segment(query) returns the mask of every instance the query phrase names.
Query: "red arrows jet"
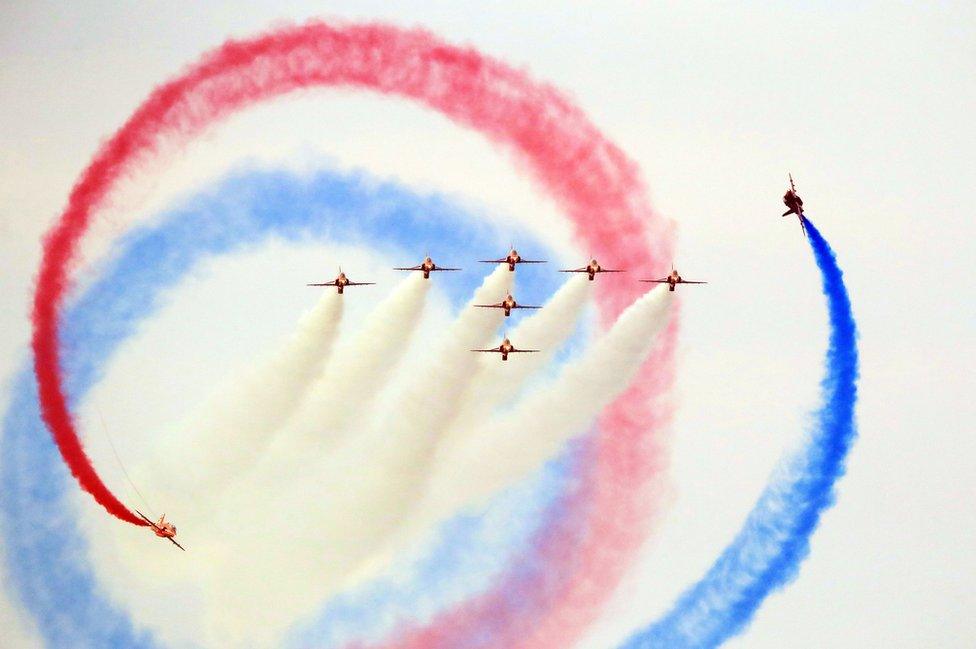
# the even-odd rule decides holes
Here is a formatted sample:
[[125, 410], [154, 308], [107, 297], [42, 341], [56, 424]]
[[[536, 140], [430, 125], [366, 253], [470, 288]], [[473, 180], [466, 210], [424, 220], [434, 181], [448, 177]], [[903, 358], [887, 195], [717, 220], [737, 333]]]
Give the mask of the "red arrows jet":
[[600, 273], [612, 273], [625, 272], [624, 270], [608, 269], [602, 268], [596, 259], [591, 259], [591, 261], [584, 267], [576, 269], [563, 269], [558, 272], [587, 273], [590, 281], [594, 281], [595, 274]]
[[338, 276], [332, 282], [306, 284], [308, 286], [321, 287], [328, 286], [337, 288], [338, 294], [343, 294], [345, 286], [375, 285], [375, 283], [369, 282], [353, 282], [348, 279], [340, 267]]
[[175, 540], [176, 528], [172, 523], [165, 521], [165, 514], [161, 516], [158, 522], [154, 522], [136, 509], [136, 512], [153, 530], [156, 536], [166, 539], [185, 552], [185, 548]]
[[538, 306], [519, 305], [510, 293], [502, 302], [495, 304], [478, 304], [473, 306], [484, 308], [499, 308], [504, 309], [504, 314], [507, 318], [510, 314], [512, 309], [538, 309], [542, 307]]
[[475, 349], [469, 350], [473, 352], [496, 353], [501, 353], [501, 361], [507, 361], [509, 353], [532, 353], [541, 351], [539, 350], [531, 350], [517, 349], [512, 345], [506, 336], [499, 347], [487, 349]]
[[803, 213], [803, 202], [796, 192], [794, 182], [790, 173], [789, 175], [790, 189], [783, 195], [783, 202], [789, 209], [781, 215], [784, 217], [793, 214], [797, 214], [803, 233], [806, 234], [805, 223], [805, 217]]
[[395, 270], [406, 271], [422, 271], [424, 279], [429, 279], [431, 272], [440, 271], [460, 271], [460, 268], [446, 268], [437, 266], [428, 254], [420, 265], [409, 267], [400, 267], [394, 268]]
[[708, 282], [702, 281], [694, 281], [684, 280], [672, 265], [672, 272], [667, 276], [661, 279], [638, 280], [642, 282], [653, 283], [665, 283], [669, 285], [669, 291], [674, 291], [677, 284], [705, 284]]
[[546, 261], [538, 260], [528, 260], [522, 258], [513, 246], [508, 254], [505, 258], [490, 260], [480, 260], [481, 263], [508, 264], [510, 271], [514, 271], [516, 264], [532, 264], [547, 263]]

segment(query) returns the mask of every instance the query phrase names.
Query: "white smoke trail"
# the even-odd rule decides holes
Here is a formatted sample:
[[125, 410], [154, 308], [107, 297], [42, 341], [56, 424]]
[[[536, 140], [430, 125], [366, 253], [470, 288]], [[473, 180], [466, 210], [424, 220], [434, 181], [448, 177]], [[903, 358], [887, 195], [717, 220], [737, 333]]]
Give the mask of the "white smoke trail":
[[493, 495], [529, 476], [546, 461], [556, 456], [566, 441], [585, 430], [602, 409], [626, 389], [653, 348], [658, 334], [668, 322], [672, 296], [666, 287], [659, 287], [641, 297], [623, 312], [614, 325], [577, 361], [566, 366], [555, 381], [519, 402], [514, 409], [481, 425], [444, 448], [430, 464], [432, 471], [421, 498], [409, 500], [410, 511], [402, 515], [405, 521], [349, 578], [349, 583], [357, 583], [373, 577], [388, 567], [399, 553], [428, 538], [439, 523], [460, 511], [480, 506]]
[[340, 342], [319, 377], [307, 391], [307, 396], [250, 472], [242, 475], [237, 482], [268, 484], [279, 480], [281, 476], [303, 471], [319, 471], [323, 457], [351, 435], [362, 434], [368, 430], [363, 424], [374, 419], [368, 415], [368, 410], [394, 375], [393, 369], [407, 350], [411, 338], [419, 323], [431, 282], [424, 279], [420, 273], [412, 273], [382, 303], [367, 316], [365, 324], [349, 342]]
[[542, 350], [534, 354], [517, 355], [504, 364], [494, 357], [483, 359], [467, 391], [464, 402], [450, 432], [442, 441], [438, 454], [442, 453], [446, 446], [458, 443], [466, 434], [478, 429], [480, 423], [487, 419], [498, 405], [507, 405], [516, 397], [527, 379], [549, 365], [558, 350], [575, 331], [582, 314], [589, 304], [592, 284], [584, 275], [570, 278], [534, 315], [523, 320], [509, 335], [514, 344], [521, 348]]
[[243, 377], [239, 377], [216, 392], [201, 410], [201, 414], [187, 427], [192, 445], [183, 436], [180, 448], [159, 454], [166, 477], [161, 483], [168, 483], [176, 491], [218, 487], [247, 467], [249, 462], [258, 459], [261, 450], [299, 405], [313, 379], [320, 373], [333, 347], [343, 313], [343, 297], [326, 290], [317, 304], [301, 318], [296, 332], [278, 352]]
[[393, 451], [391, 461], [412, 464], [402, 456], [396, 457], [404, 447], [412, 447], [412, 452], [429, 446], [456, 416], [468, 386], [476, 374], [481, 359], [469, 349], [482, 347], [491, 343], [503, 317], [501, 310], [484, 310], [473, 308], [473, 304], [499, 301], [512, 290], [513, 274], [500, 264], [483, 282], [446, 334], [438, 340], [423, 366], [395, 399], [385, 418], [379, 422], [374, 433], [383, 439], [382, 448]]
[[286, 452], [292, 456], [305, 454], [295, 452], [296, 445], [303, 445], [310, 452], [324, 453], [341, 442], [357, 419], [361, 419], [386, 385], [407, 349], [420, 322], [430, 283], [419, 273], [413, 273], [367, 316], [365, 323], [351, 340], [338, 345], [318, 380], [312, 385], [300, 407], [296, 410], [274, 442], [276, 454]]
[[[248, 629], [254, 634], [253, 619], [261, 619], [263, 629], [272, 634], [302, 614], [311, 614], [324, 598], [340, 590], [352, 574], [394, 535], [403, 522], [403, 514], [422, 493], [438, 437], [456, 414], [460, 401], [480, 359], [468, 349], [491, 343], [503, 316], [500, 311], [475, 309], [468, 304], [445, 334], [429, 345], [431, 351], [405, 387], [380, 408], [384, 414], [371, 420], [353, 412], [344, 441], [327, 454], [296, 453], [295, 457], [263, 466], [260, 476], [243, 476], [234, 489], [224, 494], [221, 507], [208, 523], [207, 537], [196, 541], [196, 552], [210, 556], [204, 597], [210, 607], [220, 610], [211, 633], [232, 644], [228, 629]], [[512, 275], [504, 265], [487, 277], [470, 303], [500, 302], [511, 286]], [[265, 573], [256, 573], [250, 565], [253, 556], [260, 556], [263, 564], [277, 566], [280, 578], [269, 580]], [[242, 527], [242, 516], [257, 523]], [[268, 499], [268, 485], [274, 485], [274, 498]], [[253, 634], [243, 642], [259, 643]]]
[[528, 476], [547, 460], [553, 458], [568, 439], [584, 431], [605, 406], [625, 390], [654, 346], [656, 337], [668, 322], [672, 294], [662, 285], [644, 295], [624, 311], [609, 331], [599, 339], [578, 361], [566, 366], [553, 384], [530, 395], [509, 412], [484, 424], [463, 443], [436, 463], [424, 499], [417, 509], [427, 525], [463, 508], [476, 507], [492, 495]]

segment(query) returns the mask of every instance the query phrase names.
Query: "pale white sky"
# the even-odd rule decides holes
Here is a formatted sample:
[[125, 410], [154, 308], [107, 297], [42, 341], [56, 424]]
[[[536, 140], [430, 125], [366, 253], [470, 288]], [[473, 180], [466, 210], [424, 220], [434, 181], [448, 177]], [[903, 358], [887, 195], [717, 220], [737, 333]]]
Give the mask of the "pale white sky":
[[[976, 7], [972, 3], [908, 4], [894, 3], [746, 4], [605, 2], [601, 3], [455, 2], [78, 3], [6, 2], [0, 10], [0, 374], [4, 383], [26, 356], [28, 304], [41, 236], [63, 206], [70, 186], [101, 140], [117, 128], [152, 88], [228, 36], [250, 35], [280, 20], [335, 16], [422, 26], [523, 68], [565, 90], [641, 167], [658, 210], [679, 221], [678, 263], [685, 275], [708, 278], [709, 286], [684, 298], [678, 418], [672, 438], [673, 505], [635, 570], [585, 646], [606, 647], [661, 612], [681, 589], [698, 577], [739, 525], [815, 397], [822, 344], [825, 325], [815, 272], [797, 226], [778, 218], [786, 171], [792, 171], [809, 212], [840, 255], [861, 331], [860, 433], [834, 509], [827, 513], [797, 582], [765, 603], [751, 628], [730, 647], [971, 646], [976, 638], [976, 550], [974, 404], [973, 208], [970, 193], [976, 177], [976, 131], [970, 118], [976, 107]], [[556, 213], [502, 156], [476, 137], [416, 108], [332, 92], [241, 114], [156, 178], [132, 189], [133, 213], [148, 214], [188, 189], [204, 185], [243, 157], [308, 169], [321, 159], [398, 178], [413, 187], [444, 190], [532, 221], [541, 231]], [[0, 620], [7, 629], [21, 616], [0, 592]], [[410, 138], [423, 138], [440, 156], [419, 158]], [[103, 242], [125, 222], [110, 220], [95, 239]], [[556, 231], [556, 247], [569, 249], [565, 232]]]

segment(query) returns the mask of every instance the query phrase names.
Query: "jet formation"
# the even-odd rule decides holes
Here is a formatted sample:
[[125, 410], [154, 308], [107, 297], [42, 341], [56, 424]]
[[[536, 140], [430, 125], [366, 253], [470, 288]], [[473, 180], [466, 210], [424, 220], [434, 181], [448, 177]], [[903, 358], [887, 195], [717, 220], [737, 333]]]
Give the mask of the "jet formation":
[[[789, 175], [790, 186], [783, 197], [783, 202], [788, 209], [781, 216], [797, 215], [802, 231], [806, 234], [803, 200], [798, 196], [791, 173]], [[137, 514], [148, 524], [156, 536], [168, 540], [178, 548], [185, 551], [184, 547], [175, 540], [176, 528], [173, 524], [165, 520], [165, 514], [154, 522], [136, 509]], [[499, 353], [502, 361], [507, 361], [510, 353], [535, 353], [542, 350], [516, 348], [506, 335], [497, 347], [469, 350], [478, 353]], [[518, 264], [535, 264], [548, 263], [544, 260], [535, 260], [523, 259], [513, 245], [506, 257], [495, 259], [479, 260], [479, 263], [504, 264], [508, 265], [509, 271], [514, 272]], [[623, 269], [603, 268], [594, 257], [584, 267], [569, 269], [560, 269], [559, 272], [570, 273], [586, 273], [589, 281], [594, 281], [597, 274], [627, 272]], [[423, 272], [423, 279], [429, 279], [432, 272], [449, 271], [459, 271], [463, 269], [437, 266], [428, 253], [421, 263], [415, 266], [394, 268], [394, 270]], [[346, 287], [353, 286], [375, 285], [375, 282], [352, 282], [340, 268], [337, 276], [333, 281], [318, 283], [311, 283], [307, 286], [336, 288], [338, 294], [343, 294]], [[670, 292], [675, 290], [678, 284], [705, 284], [705, 281], [683, 279], [673, 265], [671, 273], [663, 278], [638, 280], [647, 283], [668, 284]], [[503, 309], [507, 318], [513, 309], [537, 309], [541, 306], [519, 304], [512, 295], [508, 294], [501, 302], [493, 304], [479, 304], [473, 306], [483, 308]]]

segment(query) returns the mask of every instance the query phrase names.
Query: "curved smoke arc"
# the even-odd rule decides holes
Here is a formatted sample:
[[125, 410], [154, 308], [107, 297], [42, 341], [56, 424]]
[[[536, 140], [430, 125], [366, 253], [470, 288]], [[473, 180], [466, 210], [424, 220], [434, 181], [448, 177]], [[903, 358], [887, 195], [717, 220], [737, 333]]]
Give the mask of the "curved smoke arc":
[[812, 222], [807, 219], [807, 231], [814, 258], [820, 271], [829, 314], [830, 338], [825, 360], [825, 374], [821, 382], [822, 404], [815, 414], [809, 440], [801, 450], [781, 465], [781, 475], [766, 487], [738, 534], [701, 580], [681, 595], [670, 611], [648, 628], [632, 636], [622, 647], [626, 649], [714, 647], [743, 630], [768, 595], [797, 577], [800, 563], [808, 556], [810, 537], [818, 525], [822, 514], [834, 501], [834, 485], [844, 472], [844, 462], [856, 436], [855, 413], [858, 372], [857, 329], [843, 275], [832, 249]]

